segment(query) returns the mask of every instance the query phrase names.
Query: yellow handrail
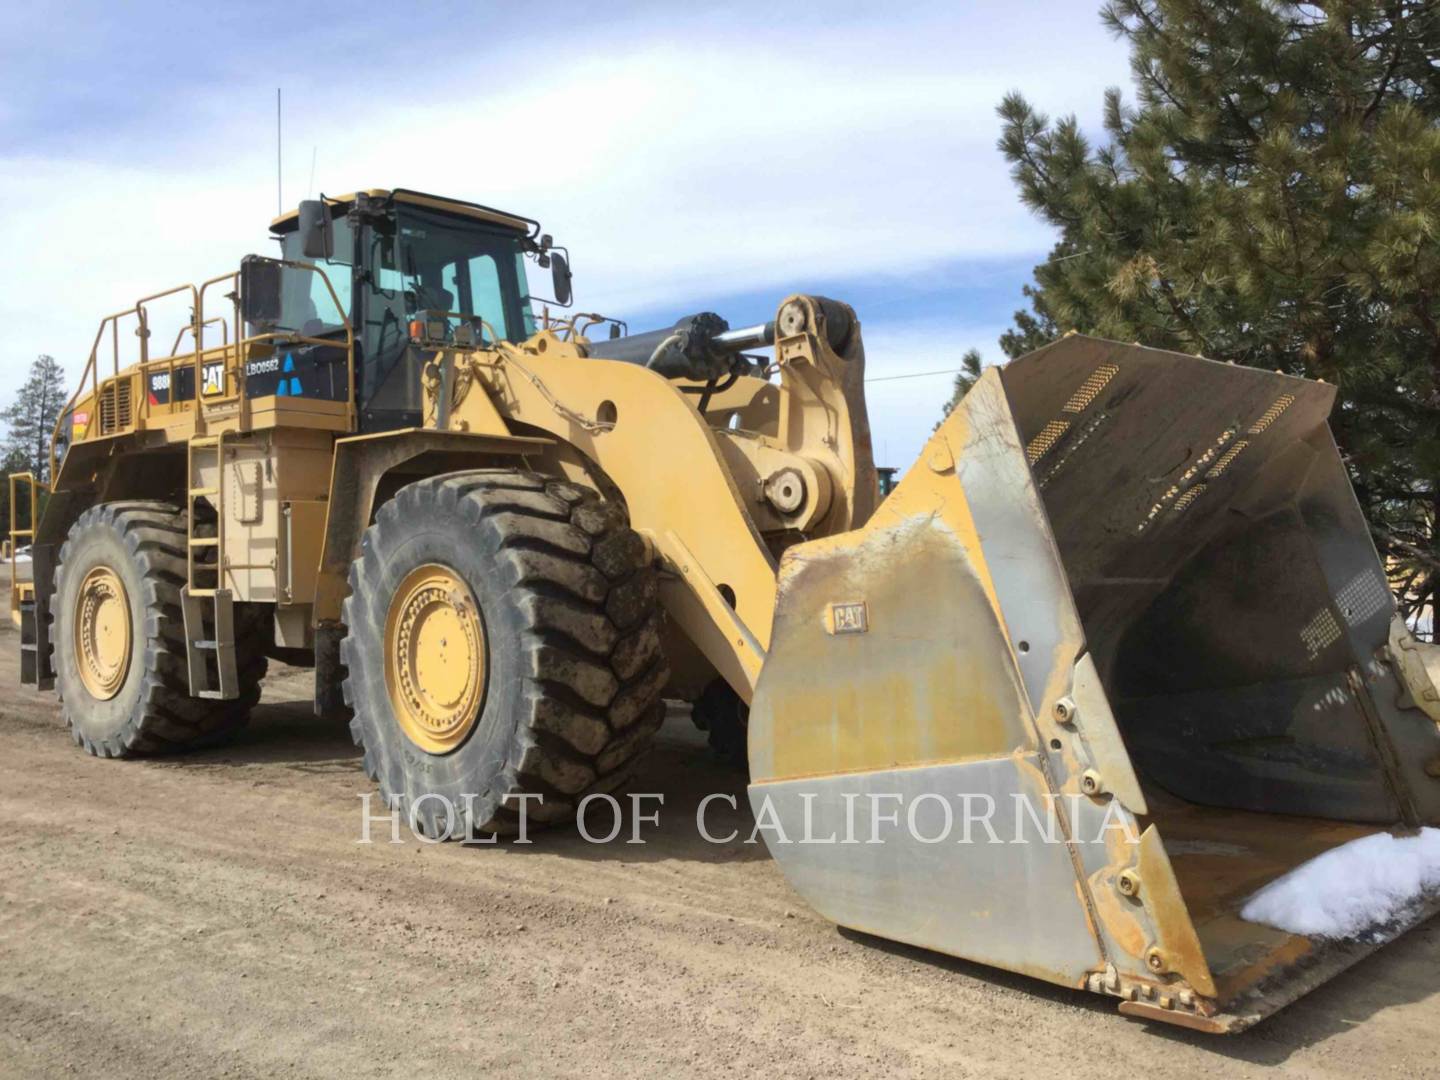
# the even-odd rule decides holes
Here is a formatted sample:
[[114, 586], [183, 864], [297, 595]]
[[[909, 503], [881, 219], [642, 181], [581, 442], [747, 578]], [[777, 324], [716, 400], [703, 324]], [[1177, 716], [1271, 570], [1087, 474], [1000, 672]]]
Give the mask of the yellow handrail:
[[[242, 401], [244, 373], [242, 360], [250, 345], [280, 339], [297, 344], [336, 345], [333, 340], [306, 337], [288, 332], [269, 332], [245, 338], [242, 333], [238, 271], [232, 271], [196, 285], [182, 285], [141, 298], [134, 306], [102, 318], [78, 386], [60, 412], [50, 436], [49, 476], [58, 476], [58, 446], [60, 430], [89, 383], [91, 395], [99, 396], [98, 359], [100, 344], [108, 325], [112, 340], [112, 378], [120, 375], [118, 320], [134, 315], [138, 323], [136, 333], [140, 340], [140, 358], [137, 367], [142, 376], [151, 369], [148, 346], [149, 328], [145, 304], [189, 290], [192, 301], [192, 317], [189, 327], [196, 345], [194, 356], [196, 433], [203, 433], [205, 424], [201, 390], [203, 374], [204, 328], [218, 320], [225, 329], [221, 347], [227, 370], [237, 372]], [[339, 314], [344, 329], [347, 370], [347, 430], [354, 431], [356, 423], [354, 349], [355, 340], [353, 327], [327, 273], [316, 264], [276, 259], [282, 266], [319, 274]], [[223, 315], [209, 320], [204, 317], [204, 296], [210, 285], [233, 281], [235, 288], [227, 295], [234, 307], [232, 336]], [[173, 352], [162, 361], [170, 375], [171, 387], [175, 387], [176, 356]], [[148, 387], [142, 387], [142, 415], [150, 416]], [[172, 389], [170, 405], [180, 405]], [[185, 331], [183, 327], [177, 337], [177, 344]]]
[[[223, 317], [217, 316], [206, 320], [205, 326], [219, 324], [222, 329], [222, 347], [227, 347], [229, 340], [229, 325]], [[182, 326], [177, 333], [168, 358], [177, 357], [180, 343], [187, 331], [193, 333], [193, 327], [190, 323]]]
[[[49, 490], [47, 486], [27, 471], [8, 475], [9, 508], [10, 582], [13, 598], [18, 579], [17, 557], [18, 549], [17, 539], [22, 536], [28, 537], [32, 545], [32, 557], [38, 517], [38, 495], [41, 488]], [[29, 527], [25, 529], [17, 528], [17, 485], [21, 482], [28, 484], [30, 495]]]

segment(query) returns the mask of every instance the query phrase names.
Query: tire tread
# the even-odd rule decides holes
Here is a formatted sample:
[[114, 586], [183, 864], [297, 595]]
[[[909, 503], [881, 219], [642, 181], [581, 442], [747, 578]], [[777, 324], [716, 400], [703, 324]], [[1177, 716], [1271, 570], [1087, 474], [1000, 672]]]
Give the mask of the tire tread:
[[[465, 521], [488, 532], [501, 570], [501, 580], [526, 622], [521, 641], [522, 710], [513, 744], [489, 791], [474, 799], [467, 830], [470, 835], [510, 834], [518, 828], [517, 806], [523, 795], [542, 795], [545, 802], [526, 805], [532, 824], [567, 821], [586, 794], [609, 793], [625, 782], [664, 718], [660, 696], [669, 675], [661, 644], [656, 581], [645, 546], [631, 530], [622, 508], [580, 485], [518, 470], [481, 470], [424, 479], [401, 489], [372, 525], [350, 572], [344, 622], [351, 626], [357, 597], [378, 587], [387, 527], [423, 502], [451, 508]], [[407, 788], [404, 763], [366, 740], [366, 718], [357, 710], [350, 731], [387, 805], [395, 805]], [[350, 673], [358, 669], [352, 636], [342, 642], [342, 657]], [[355, 708], [360, 682], [346, 676], [345, 703]], [[422, 819], [416, 824], [439, 831], [439, 823]]]
[[[241, 689], [238, 698], [221, 702], [190, 697], [180, 594], [186, 580], [185, 517], [180, 509], [166, 502], [136, 501], [101, 503], [86, 510], [75, 522], [59, 553], [55, 574], [55, 596], [61, 595], [67, 565], [79, 554], [75, 548], [82, 533], [99, 524], [116, 532], [133, 561], [142, 585], [138, 600], [144, 607], [145, 638], [131, 658], [145, 668], [140, 692], [128, 717], [112, 736], [96, 739], [81, 732], [74, 710], [84, 702], [67, 701], [57, 679], [63, 715], [76, 743], [94, 756], [110, 757], [177, 752], [212, 744], [243, 725], [259, 698], [267, 664], [260, 641], [265, 608], [241, 603], [236, 608], [237, 672]], [[59, 650], [70, 636], [59, 613], [51, 613], [53, 648]]]

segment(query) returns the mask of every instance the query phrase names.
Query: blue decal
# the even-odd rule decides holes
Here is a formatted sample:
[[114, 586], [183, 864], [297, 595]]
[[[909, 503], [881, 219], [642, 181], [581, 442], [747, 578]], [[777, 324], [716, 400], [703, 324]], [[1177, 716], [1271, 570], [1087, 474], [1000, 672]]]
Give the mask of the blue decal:
[[[298, 376], [293, 376], [287, 380], [283, 378], [279, 381], [276, 391], [276, 396], [301, 396], [301, 383]], [[287, 353], [282, 366], [282, 372], [295, 372], [295, 366], [292, 353]]]

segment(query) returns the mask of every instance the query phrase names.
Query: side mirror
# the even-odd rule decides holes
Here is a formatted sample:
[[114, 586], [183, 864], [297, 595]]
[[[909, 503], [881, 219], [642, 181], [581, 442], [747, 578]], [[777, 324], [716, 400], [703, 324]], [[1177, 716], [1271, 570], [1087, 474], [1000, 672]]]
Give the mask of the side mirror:
[[241, 315], [245, 323], [257, 326], [270, 327], [279, 323], [281, 316], [281, 278], [282, 264], [277, 260], [251, 255], [242, 260], [240, 274]]
[[301, 235], [303, 253], [308, 259], [330, 259], [334, 252], [334, 239], [333, 226], [328, 209], [322, 200], [304, 200], [298, 206], [298, 230]]
[[556, 251], [552, 251], [549, 256], [552, 274], [552, 287], [555, 300], [561, 305], [568, 305], [572, 298], [572, 287], [571, 274], [567, 261], [563, 255]]

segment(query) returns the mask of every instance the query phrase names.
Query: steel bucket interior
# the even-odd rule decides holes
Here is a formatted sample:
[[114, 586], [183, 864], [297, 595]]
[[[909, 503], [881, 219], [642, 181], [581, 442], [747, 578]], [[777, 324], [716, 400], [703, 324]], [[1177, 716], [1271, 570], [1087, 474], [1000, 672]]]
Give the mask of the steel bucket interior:
[[1389, 653], [1395, 609], [1382, 569], [1327, 425], [1334, 389], [1321, 383], [1080, 337], [1020, 359], [1002, 371], [1004, 387], [1100, 679], [1217, 982], [1235, 992], [1260, 980], [1287, 947], [1289, 937], [1238, 920], [1239, 905], [1259, 887], [1338, 844], [1381, 829], [1414, 827], [1437, 819], [1437, 731], [1434, 719], [1415, 707]]

